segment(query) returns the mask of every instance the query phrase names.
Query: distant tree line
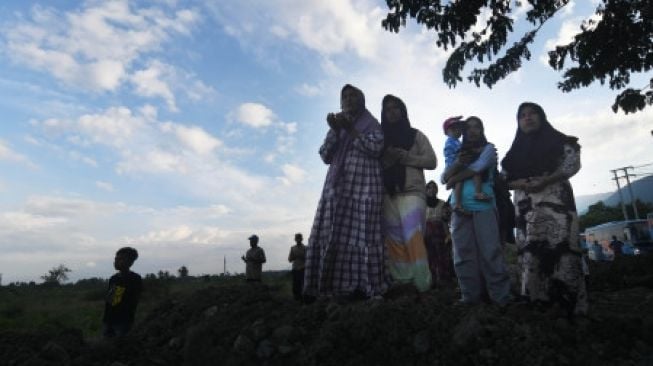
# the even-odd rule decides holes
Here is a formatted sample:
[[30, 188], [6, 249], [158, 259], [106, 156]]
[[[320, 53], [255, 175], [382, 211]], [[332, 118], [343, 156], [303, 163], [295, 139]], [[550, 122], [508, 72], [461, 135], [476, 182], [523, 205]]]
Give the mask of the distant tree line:
[[[581, 232], [585, 230], [586, 228], [613, 221], [619, 221], [624, 220], [623, 212], [620, 205], [612, 206], [607, 205], [602, 201], [601, 201], [589, 206], [588, 211], [579, 217], [579, 223]], [[635, 204], [640, 215], [640, 218], [645, 218], [647, 214], [653, 212], [653, 204], [636, 200]], [[633, 209], [631, 205], [627, 205], [626, 208], [629, 218], [633, 218], [635, 217]]]

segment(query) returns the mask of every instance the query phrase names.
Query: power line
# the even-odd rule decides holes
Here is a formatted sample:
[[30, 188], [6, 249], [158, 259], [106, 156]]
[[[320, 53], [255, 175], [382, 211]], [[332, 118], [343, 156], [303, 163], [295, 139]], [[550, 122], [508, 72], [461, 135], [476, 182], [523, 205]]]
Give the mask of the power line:
[[632, 168], [636, 168], [635, 169], [653, 165], [653, 162], [649, 163], [648, 163], [635, 166], [632, 166]]

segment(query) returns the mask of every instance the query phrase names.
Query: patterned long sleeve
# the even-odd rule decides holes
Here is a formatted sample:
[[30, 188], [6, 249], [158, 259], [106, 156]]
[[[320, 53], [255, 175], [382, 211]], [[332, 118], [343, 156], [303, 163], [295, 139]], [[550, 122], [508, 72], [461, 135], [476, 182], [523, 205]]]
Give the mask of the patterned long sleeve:
[[575, 175], [579, 171], [581, 167], [580, 154], [580, 146], [575, 143], [573, 144], [565, 144], [563, 148], [564, 150], [563, 156], [560, 164], [558, 168], [554, 174], [559, 174], [568, 179]]
[[338, 145], [338, 136], [337, 132], [330, 128], [322, 145], [319, 150], [320, 155], [325, 164], [330, 164], [332, 160]]
[[384, 146], [384, 139], [382, 131], [380, 130], [375, 130], [366, 134], [361, 134], [358, 138], [354, 139], [353, 143], [353, 147], [367, 155], [374, 158], [378, 158], [381, 156]]

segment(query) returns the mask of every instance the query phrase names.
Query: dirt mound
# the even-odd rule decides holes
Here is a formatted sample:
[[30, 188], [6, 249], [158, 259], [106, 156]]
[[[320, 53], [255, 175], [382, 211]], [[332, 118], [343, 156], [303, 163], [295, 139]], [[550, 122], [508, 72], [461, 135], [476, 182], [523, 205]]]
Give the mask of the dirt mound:
[[[92, 344], [84, 343], [79, 333], [72, 330], [53, 329], [39, 334], [0, 333], [0, 365], [323, 365], [504, 365], [513, 364], [536, 365], [653, 365], [653, 294], [641, 279], [653, 272], [653, 265], [635, 270], [630, 265], [643, 265], [640, 257], [628, 263], [601, 264], [595, 268], [592, 287], [600, 290], [591, 293], [592, 310], [589, 316], [570, 321], [559, 308], [537, 308], [527, 304], [512, 304], [504, 308], [487, 305], [472, 307], [455, 305], [455, 288], [446, 288], [419, 296], [409, 293], [392, 300], [374, 300], [343, 304], [321, 301], [308, 305], [300, 305], [279, 287], [254, 284], [220, 285], [203, 289], [189, 295], [162, 302], [136, 327], [130, 336], [117, 342]], [[595, 282], [602, 278], [611, 285]]]

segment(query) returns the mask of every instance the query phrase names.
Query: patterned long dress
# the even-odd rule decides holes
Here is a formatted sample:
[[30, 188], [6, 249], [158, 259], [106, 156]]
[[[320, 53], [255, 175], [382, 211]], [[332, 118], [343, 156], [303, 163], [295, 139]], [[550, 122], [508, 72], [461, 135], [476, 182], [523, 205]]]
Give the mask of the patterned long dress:
[[440, 284], [452, 281], [455, 277], [453, 269], [452, 249], [449, 230], [445, 212], [450, 210], [449, 205], [444, 201], [438, 200], [434, 208], [427, 206], [426, 211], [426, 221], [424, 237], [425, 245], [427, 250], [429, 266], [434, 284]]
[[588, 306], [587, 294], [582, 267], [578, 218], [572, 188], [568, 179], [580, 170], [580, 146], [568, 144], [564, 146], [564, 154], [556, 173], [562, 173], [567, 179], [550, 184], [538, 193], [527, 193], [521, 190], [515, 190], [514, 195], [517, 234], [516, 239], [520, 255], [520, 261], [522, 268], [522, 294], [529, 297], [532, 301], [557, 302], [566, 306], [568, 311], [578, 314], [586, 314]]
[[[384, 268], [385, 253], [381, 232], [381, 219], [384, 187], [382, 182], [381, 169], [379, 158], [384, 145], [383, 135], [379, 123], [367, 111], [362, 118], [374, 119], [365, 130], [349, 144], [343, 143], [343, 131], [339, 134], [330, 129], [319, 151], [324, 163], [331, 164], [318, 206], [307, 248], [304, 293], [313, 296], [340, 296], [360, 292], [368, 296], [375, 296], [383, 294], [387, 288], [387, 276]], [[340, 168], [332, 162], [339, 149], [344, 149], [344, 163]], [[340, 172], [333, 171], [341, 168]]]

